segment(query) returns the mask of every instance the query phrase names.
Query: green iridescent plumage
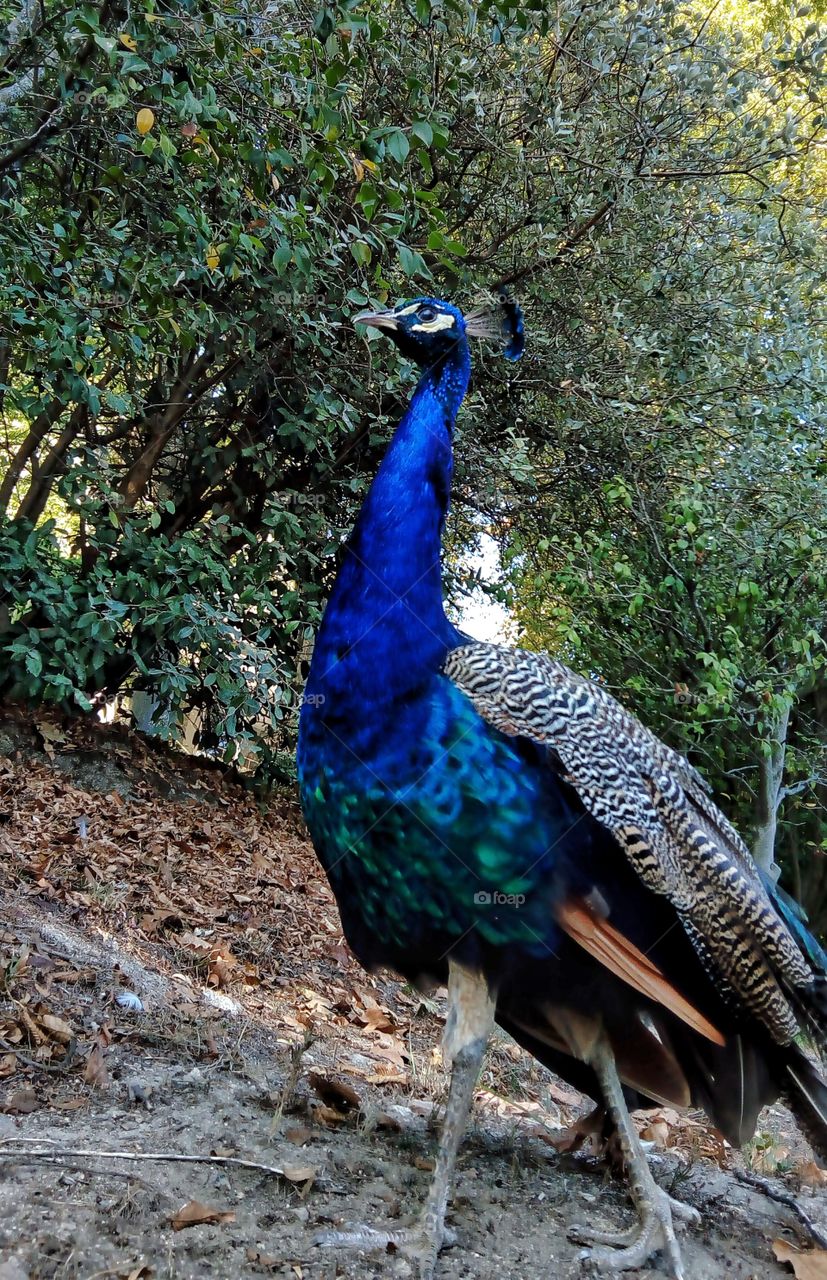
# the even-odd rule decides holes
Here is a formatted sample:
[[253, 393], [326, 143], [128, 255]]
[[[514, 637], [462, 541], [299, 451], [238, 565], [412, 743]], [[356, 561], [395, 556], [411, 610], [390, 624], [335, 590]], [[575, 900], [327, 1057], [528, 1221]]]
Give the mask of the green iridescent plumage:
[[[328, 744], [327, 753], [303, 777], [303, 808], [315, 845], [339, 899], [351, 897], [357, 902], [365, 939], [355, 938], [356, 951], [370, 963], [375, 942], [424, 958], [434, 929], [439, 931], [439, 942], [430, 944], [436, 959], [472, 929], [489, 944], [520, 944], [533, 951], [548, 945], [554, 933], [552, 907], [555, 884], [551, 849], [559, 835], [560, 807], [543, 797], [541, 779], [508, 739], [491, 731], [466, 698], [438, 673], [421, 695], [416, 712], [385, 726], [396, 745], [393, 750], [384, 734], [379, 756], [364, 743], [358, 757], [346, 747]], [[443, 957], [431, 977], [444, 977]]]

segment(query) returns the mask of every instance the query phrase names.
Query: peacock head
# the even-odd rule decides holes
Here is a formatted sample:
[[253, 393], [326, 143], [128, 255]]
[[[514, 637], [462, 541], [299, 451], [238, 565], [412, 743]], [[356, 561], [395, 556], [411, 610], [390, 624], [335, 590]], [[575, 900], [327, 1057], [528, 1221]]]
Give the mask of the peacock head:
[[354, 323], [367, 325], [385, 331], [405, 356], [414, 360], [422, 367], [429, 367], [446, 356], [469, 336], [484, 338], [497, 342], [503, 347], [503, 354], [510, 360], [519, 360], [524, 348], [523, 314], [517, 304], [507, 299], [498, 299], [475, 310], [466, 316], [455, 306], [442, 300], [422, 296], [411, 301], [404, 301], [387, 310], [361, 313], [354, 318]]

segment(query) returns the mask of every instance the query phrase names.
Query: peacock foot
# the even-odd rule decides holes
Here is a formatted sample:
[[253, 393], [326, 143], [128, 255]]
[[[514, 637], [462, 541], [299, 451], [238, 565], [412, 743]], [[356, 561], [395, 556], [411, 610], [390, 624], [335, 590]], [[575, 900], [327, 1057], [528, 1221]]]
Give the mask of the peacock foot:
[[683, 1223], [697, 1225], [701, 1219], [697, 1210], [670, 1196], [653, 1182], [646, 1195], [636, 1202], [640, 1221], [626, 1232], [610, 1233], [600, 1232], [587, 1227], [572, 1227], [569, 1237], [585, 1244], [612, 1245], [611, 1249], [593, 1248], [584, 1252], [583, 1256], [596, 1271], [621, 1271], [643, 1267], [654, 1253], [662, 1249], [667, 1256], [674, 1280], [683, 1280], [684, 1276], [680, 1251], [675, 1232], [674, 1219]]
[[453, 1246], [456, 1242], [456, 1234], [444, 1225], [421, 1219], [410, 1227], [391, 1230], [378, 1229], [365, 1225], [358, 1225], [350, 1229], [325, 1231], [314, 1237], [314, 1245], [325, 1248], [354, 1249], [369, 1251], [381, 1250], [390, 1253], [400, 1253], [412, 1263], [418, 1280], [433, 1280], [438, 1255], [441, 1249]]

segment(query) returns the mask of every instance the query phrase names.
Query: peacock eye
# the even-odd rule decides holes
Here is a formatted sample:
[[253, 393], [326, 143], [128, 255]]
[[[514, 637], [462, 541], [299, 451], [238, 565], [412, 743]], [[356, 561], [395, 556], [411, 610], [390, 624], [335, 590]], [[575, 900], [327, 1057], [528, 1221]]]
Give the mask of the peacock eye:
[[436, 319], [437, 315], [437, 311], [434, 307], [427, 305], [420, 307], [420, 308], [417, 314], [419, 320], [425, 323], [429, 323]]

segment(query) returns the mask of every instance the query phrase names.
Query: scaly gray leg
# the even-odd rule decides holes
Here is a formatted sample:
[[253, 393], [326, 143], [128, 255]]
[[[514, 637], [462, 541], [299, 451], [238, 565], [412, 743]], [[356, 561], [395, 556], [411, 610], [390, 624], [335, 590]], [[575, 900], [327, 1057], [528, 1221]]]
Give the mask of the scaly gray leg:
[[443, 1057], [451, 1067], [449, 1093], [434, 1174], [424, 1206], [415, 1225], [407, 1229], [383, 1230], [364, 1225], [349, 1230], [324, 1232], [313, 1243], [326, 1247], [373, 1249], [393, 1247], [414, 1260], [418, 1267], [421, 1280], [432, 1280], [439, 1251], [446, 1241], [445, 1216], [452, 1187], [458, 1149], [464, 1133], [483, 1056], [493, 1023], [494, 1004], [484, 979], [452, 963], [449, 967], [449, 1010], [443, 1041]]
[[628, 1231], [616, 1234], [602, 1233], [586, 1228], [574, 1228], [572, 1234], [578, 1239], [619, 1246], [613, 1249], [594, 1249], [589, 1251], [589, 1260], [600, 1270], [625, 1270], [644, 1267], [652, 1254], [661, 1249], [665, 1250], [674, 1280], [683, 1280], [682, 1260], [673, 1224], [673, 1214], [684, 1221], [696, 1224], [701, 1220], [696, 1210], [672, 1198], [655, 1183], [636, 1129], [628, 1113], [612, 1050], [607, 1038], [601, 1033], [588, 1058], [599, 1079], [609, 1114], [614, 1124], [625, 1162], [631, 1195], [639, 1214], [640, 1223]]

